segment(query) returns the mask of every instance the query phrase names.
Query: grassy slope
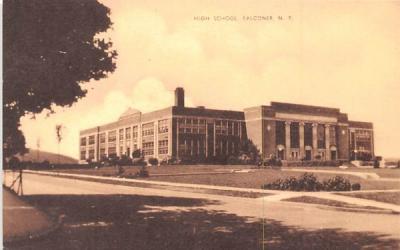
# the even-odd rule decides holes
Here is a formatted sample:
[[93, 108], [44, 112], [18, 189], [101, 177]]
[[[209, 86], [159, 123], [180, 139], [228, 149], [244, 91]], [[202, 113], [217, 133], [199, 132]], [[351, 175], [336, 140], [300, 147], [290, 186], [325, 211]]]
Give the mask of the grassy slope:
[[[35, 149], [29, 149], [28, 153], [22, 156], [19, 156], [20, 160], [27, 161], [38, 162], [42, 162], [47, 159], [50, 163], [58, 163], [58, 154], [53, 153], [44, 151], [39, 151]], [[77, 164], [78, 160], [74, 158], [67, 156], [64, 155], [60, 155], [59, 160], [60, 158], [60, 163], [69, 164]]]

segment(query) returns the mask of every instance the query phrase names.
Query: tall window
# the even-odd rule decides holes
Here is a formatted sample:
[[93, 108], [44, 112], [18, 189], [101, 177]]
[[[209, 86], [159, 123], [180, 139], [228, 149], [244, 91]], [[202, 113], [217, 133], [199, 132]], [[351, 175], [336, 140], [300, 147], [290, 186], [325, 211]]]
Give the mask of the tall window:
[[119, 129], [119, 139], [121, 142], [124, 138], [124, 129]]
[[276, 145], [285, 145], [285, 122], [281, 121], [276, 121]]
[[299, 148], [299, 123], [297, 122], [292, 122], [290, 125], [290, 140], [291, 144], [290, 147], [293, 148]]
[[116, 140], [116, 132], [114, 129], [112, 132], [111, 130], [108, 134], [108, 142], [115, 142]]
[[318, 148], [322, 149], [325, 148], [325, 126], [322, 124], [318, 124], [317, 131], [317, 142]]
[[131, 139], [131, 128], [129, 127], [125, 129], [126, 139], [129, 140]]
[[337, 143], [336, 127], [331, 125], [329, 128], [329, 132], [330, 142], [331, 145], [336, 145]]
[[106, 139], [106, 137], [105, 133], [101, 133], [99, 136], [99, 139], [100, 143], [105, 143]]
[[133, 128], [133, 132], [132, 135], [133, 133], [133, 137], [135, 140], [138, 136], [138, 126], [134, 126]]
[[313, 142], [312, 128], [312, 124], [310, 123], [305, 123], [304, 128], [304, 140], [305, 146], [311, 146], [313, 145], [312, 140]]

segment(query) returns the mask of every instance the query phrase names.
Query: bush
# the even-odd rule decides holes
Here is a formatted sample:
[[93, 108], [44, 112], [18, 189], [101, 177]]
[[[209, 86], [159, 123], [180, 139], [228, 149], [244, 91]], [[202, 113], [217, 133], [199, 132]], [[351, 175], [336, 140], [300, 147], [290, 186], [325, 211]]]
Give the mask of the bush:
[[311, 173], [306, 173], [298, 178], [294, 177], [288, 177], [285, 179], [280, 179], [280, 178], [273, 182], [262, 185], [261, 189], [279, 190], [302, 191], [350, 191], [351, 189], [356, 190], [360, 190], [362, 186], [358, 183], [351, 185], [349, 181], [340, 176], [336, 176], [327, 180], [322, 183], [318, 181], [317, 177]]
[[351, 185], [351, 190], [356, 191], [361, 190], [361, 186], [360, 183], [355, 183]]
[[329, 181], [324, 181], [323, 185], [323, 189], [326, 191], [350, 191], [351, 189], [351, 185], [349, 180], [344, 178], [340, 176], [336, 176], [334, 177], [327, 180]]
[[149, 158], [148, 161], [148, 163], [154, 166], [158, 165], [158, 159], [156, 158]]

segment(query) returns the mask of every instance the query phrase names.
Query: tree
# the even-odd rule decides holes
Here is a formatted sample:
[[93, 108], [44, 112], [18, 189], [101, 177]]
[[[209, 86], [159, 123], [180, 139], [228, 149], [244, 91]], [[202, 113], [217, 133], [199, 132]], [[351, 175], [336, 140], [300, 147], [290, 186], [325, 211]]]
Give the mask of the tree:
[[63, 126], [64, 125], [58, 124], [57, 124], [55, 128], [56, 130], [56, 134], [58, 146], [58, 164], [60, 164], [60, 144], [63, 138], [62, 132]]
[[258, 161], [260, 157], [260, 153], [256, 145], [249, 139], [244, 139], [243, 141], [242, 139], [239, 146], [240, 150], [240, 154], [243, 155], [243, 154], [247, 155], [250, 159], [251, 162], [254, 163]]
[[82, 84], [91, 80], [99, 80], [115, 70], [116, 51], [112, 49], [112, 43], [107, 39], [100, 38], [98, 34], [107, 31], [112, 25], [109, 15], [111, 10], [95, 0], [4, 0], [3, 19], [4, 24], [3, 37], [4, 54], [3, 59], [4, 70], [3, 87], [3, 117], [4, 125], [3, 142], [4, 156], [9, 156], [18, 152], [25, 153], [25, 140], [20, 128], [20, 117], [29, 114], [33, 115], [47, 109], [51, 114], [55, 106], [69, 106], [86, 95], [87, 90], [83, 88]]

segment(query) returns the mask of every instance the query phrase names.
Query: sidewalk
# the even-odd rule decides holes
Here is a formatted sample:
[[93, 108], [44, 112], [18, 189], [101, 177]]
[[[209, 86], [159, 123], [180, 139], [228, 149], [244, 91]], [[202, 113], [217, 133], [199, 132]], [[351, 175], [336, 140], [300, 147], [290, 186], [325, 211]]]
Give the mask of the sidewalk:
[[24, 201], [18, 196], [3, 187], [3, 239], [4, 243], [12, 243], [36, 238], [45, 235], [54, 229], [56, 225], [46, 214]]

